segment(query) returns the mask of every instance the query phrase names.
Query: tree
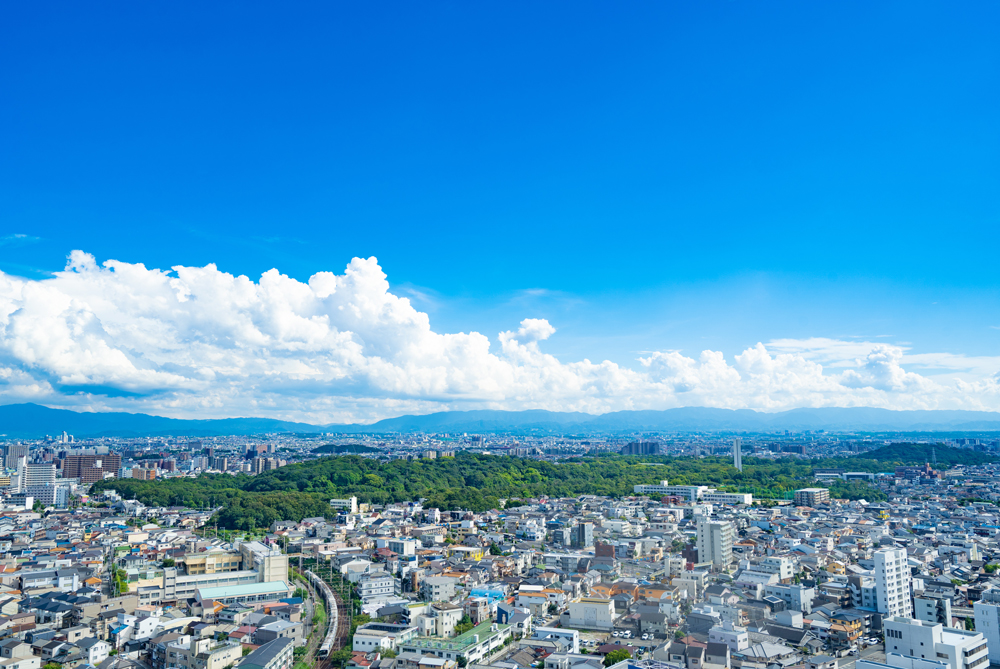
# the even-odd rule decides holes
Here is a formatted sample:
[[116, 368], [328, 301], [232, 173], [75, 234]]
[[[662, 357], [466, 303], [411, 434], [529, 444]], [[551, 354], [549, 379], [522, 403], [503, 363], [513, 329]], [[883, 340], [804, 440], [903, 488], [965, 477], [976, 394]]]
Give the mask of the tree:
[[331, 653], [328, 657], [330, 664], [342, 667], [352, 658], [352, 651], [345, 649]]
[[676, 640], [680, 641], [680, 640], [684, 638], [685, 634], [682, 630], [678, 629], [679, 630], [676, 630], [674, 635]]
[[456, 624], [455, 631], [456, 636], [457, 636], [466, 632], [474, 628], [474, 624], [468, 614], [464, 614], [458, 623]]
[[176, 563], [174, 559], [175, 558], [168, 557], [163, 560], [162, 565], [164, 567], [174, 567]]
[[464, 656], [459, 656], [457, 659], [457, 663], [459, 667], [463, 668], [467, 666], [468, 662], [467, 658]]
[[490, 544], [489, 551], [491, 555], [502, 555], [503, 553], [501, 548], [494, 542]]
[[554, 603], [550, 603], [548, 607], [548, 614], [553, 615], [558, 612], [558, 608], [556, 604]]
[[43, 669], [61, 669], [61, 665], [58, 663], [52, 662], [51, 662], [44, 664]]
[[628, 650], [620, 649], [612, 651], [605, 655], [603, 662], [604, 667], [609, 667], [620, 662], [631, 658], [632, 656]]

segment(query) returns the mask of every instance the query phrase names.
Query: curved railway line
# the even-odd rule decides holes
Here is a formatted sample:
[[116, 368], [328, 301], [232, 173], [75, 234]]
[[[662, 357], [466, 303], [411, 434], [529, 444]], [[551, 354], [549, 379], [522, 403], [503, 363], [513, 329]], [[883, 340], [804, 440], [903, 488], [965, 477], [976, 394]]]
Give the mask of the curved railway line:
[[332, 652], [340, 649], [345, 645], [350, 628], [351, 618], [340, 596], [330, 588], [326, 581], [310, 570], [305, 570], [305, 574], [314, 588], [320, 595], [328, 613], [328, 618], [325, 636], [318, 649], [315, 656], [321, 668], [329, 665], [327, 659]]

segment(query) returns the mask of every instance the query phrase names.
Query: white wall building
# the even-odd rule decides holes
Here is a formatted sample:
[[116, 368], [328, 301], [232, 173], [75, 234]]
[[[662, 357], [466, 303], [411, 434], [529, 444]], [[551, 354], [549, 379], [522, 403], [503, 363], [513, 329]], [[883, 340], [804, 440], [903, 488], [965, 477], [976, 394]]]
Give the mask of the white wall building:
[[897, 653], [914, 658], [936, 661], [946, 664], [949, 669], [985, 669], [989, 662], [987, 643], [986, 638], [980, 633], [944, 627], [940, 624], [926, 622], [900, 616], [883, 619], [885, 653]]
[[988, 656], [991, 663], [1000, 665], [1000, 594], [988, 591], [983, 593], [982, 600], [974, 602], [975, 624], [976, 630], [986, 638], [988, 645]]
[[697, 525], [697, 539], [698, 561], [702, 563], [712, 562], [713, 566], [722, 569], [727, 569], [733, 560], [732, 549], [735, 533], [732, 523], [725, 521], [714, 521], [705, 516], [698, 516]]
[[724, 620], [722, 624], [709, 630], [709, 643], [721, 643], [727, 645], [733, 653], [745, 651], [750, 645], [749, 635], [746, 628], [733, 625], [730, 620]]
[[896, 549], [884, 548], [874, 552], [874, 574], [876, 589], [876, 605], [878, 612], [888, 616], [912, 617], [913, 613], [911, 600], [912, 594], [912, 578], [905, 549]]
[[562, 623], [564, 627], [605, 630], [611, 630], [614, 626], [615, 613], [613, 601], [609, 599], [585, 597], [569, 603], [567, 611], [562, 614]]

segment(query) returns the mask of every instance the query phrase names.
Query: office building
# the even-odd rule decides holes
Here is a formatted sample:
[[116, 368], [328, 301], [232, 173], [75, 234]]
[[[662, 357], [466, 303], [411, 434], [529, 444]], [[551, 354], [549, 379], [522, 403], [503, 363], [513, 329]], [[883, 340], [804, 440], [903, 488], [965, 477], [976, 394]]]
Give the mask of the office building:
[[874, 572], [876, 591], [876, 605], [878, 612], [886, 616], [895, 616], [912, 617], [913, 612], [911, 603], [912, 589], [912, 580], [906, 550], [902, 549], [882, 548], [875, 552], [873, 557], [875, 565]]
[[741, 440], [741, 438], [734, 438], [732, 444], [732, 451], [734, 467], [736, 469], [740, 472], [742, 472]]
[[807, 488], [794, 491], [794, 502], [796, 506], [806, 506], [813, 507], [830, 502], [829, 490], [825, 488]]

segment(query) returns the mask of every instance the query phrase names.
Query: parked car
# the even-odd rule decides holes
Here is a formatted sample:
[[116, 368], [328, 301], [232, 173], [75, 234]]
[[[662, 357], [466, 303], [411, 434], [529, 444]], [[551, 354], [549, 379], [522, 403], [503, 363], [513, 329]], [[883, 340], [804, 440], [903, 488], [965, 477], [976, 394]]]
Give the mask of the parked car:
[[620, 636], [620, 632], [618, 631], [614, 631], [613, 634], [614, 637], [618, 637]]
[[642, 640], [647, 640], [649, 639], [649, 635], [648, 633], [644, 633], [642, 636]]

